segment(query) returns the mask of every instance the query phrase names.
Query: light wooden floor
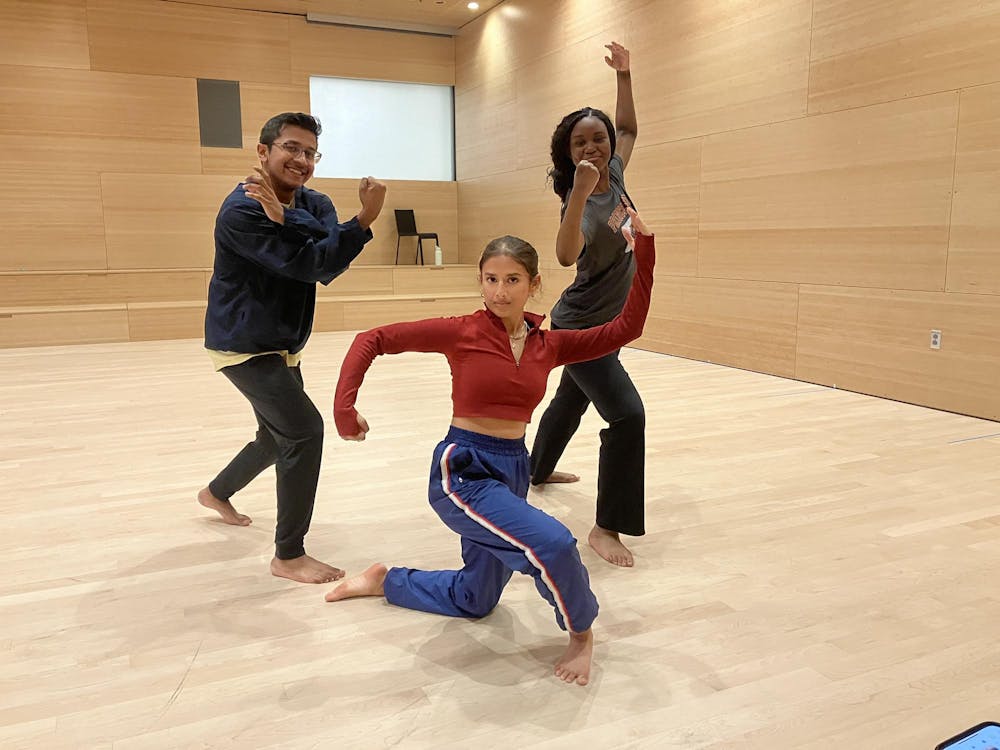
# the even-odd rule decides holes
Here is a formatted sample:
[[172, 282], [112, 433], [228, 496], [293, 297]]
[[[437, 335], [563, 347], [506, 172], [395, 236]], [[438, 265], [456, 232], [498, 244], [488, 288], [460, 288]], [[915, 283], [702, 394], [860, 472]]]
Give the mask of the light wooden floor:
[[[1000, 607], [995, 576], [1000, 564], [1000, 424], [633, 349], [623, 355], [648, 407], [648, 535], [635, 541], [636, 569], [616, 570], [581, 549], [603, 609], [597, 623], [596, 670], [590, 687], [566, 686], [549, 675], [565, 639], [528, 579], [516, 577], [494, 614], [479, 623], [405, 611], [372, 599], [325, 605], [324, 588], [298, 585], [267, 575], [274, 521], [273, 471], [236, 498], [256, 522], [249, 530], [224, 526], [195, 505], [194, 495], [252, 434], [251, 411], [223, 376], [213, 373], [196, 340], [0, 351], [0, 522], [0, 748], [20, 748], [581, 748], [925, 749], [972, 723], [1000, 717]], [[309, 551], [354, 573], [374, 560], [434, 568], [458, 563], [458, 542], [426, 505], [428, 454], [446, 429], [449, 401], [445, 360], [432, 355], [403, 355], [377, 361], [359, 403], [373, 430], [364, 445], [328, 439]], [[598, 422], [591, 413], [561, 466], [584, 475], [580, 485], [549, 488], [530, 497], [584, 538], [592, 521]], [[326, 414], [348, 333], [316, 334], [304, 366], [308, 388]]]

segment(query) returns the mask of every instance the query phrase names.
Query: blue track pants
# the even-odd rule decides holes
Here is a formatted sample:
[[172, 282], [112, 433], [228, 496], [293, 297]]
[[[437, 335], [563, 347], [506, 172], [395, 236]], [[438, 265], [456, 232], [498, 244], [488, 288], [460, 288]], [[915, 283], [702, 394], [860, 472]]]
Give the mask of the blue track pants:
[[416, 610], [459, 617], [481, 618], [493, 610], [514, 570], [532, 576], [539, 593], [551, 604], [559, 627], [577, 633], [589, 629], [598, 612], [598, 603], [590, 588], [588, 573], [580, 558], [575, 537], [560, 521], [527, 503], [530, 463], [524, 441], [495, 438], [453, 427], [435, 450], [429, 486], [430, 505], [448, 527], [460, 535], [464, 567], [459, 570], [425, 571], [397, 567], [390, 569], [384, 583], [385, 597], [390, 603]]

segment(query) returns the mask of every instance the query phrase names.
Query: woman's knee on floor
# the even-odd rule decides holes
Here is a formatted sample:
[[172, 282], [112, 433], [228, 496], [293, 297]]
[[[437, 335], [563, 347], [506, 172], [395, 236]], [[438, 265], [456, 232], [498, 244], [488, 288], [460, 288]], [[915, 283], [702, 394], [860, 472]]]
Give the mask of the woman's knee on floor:
[[477, 576], [469, 576], [459, 573], [449, 592], [451, 599], [464, 616], [478, 619], [487, 615], [495, 609], [503, 591], [503, 585], [496, 585], [488, 580]]
[[485, 617], [491, 613], [496, 607], [500, 598], [500, 592], [488, 591], [464, 591], [461, 597], [461, 601], [455, 602], [468, 618], [479, 619]]

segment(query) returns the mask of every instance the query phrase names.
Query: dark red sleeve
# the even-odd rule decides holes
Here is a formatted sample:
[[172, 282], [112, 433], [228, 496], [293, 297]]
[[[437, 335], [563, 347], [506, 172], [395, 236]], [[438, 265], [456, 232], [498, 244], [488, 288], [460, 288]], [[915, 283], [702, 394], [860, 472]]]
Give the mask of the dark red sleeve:
[[377, 355], [407, 352], [437, 352], [447, 355], [452, 351], [461, 334], [465, 317], [452, 317], [386, 325], [358, 334], [343, 361], [335, 395], [334, 416], [338, 434], [345, 437], [360, 433], [355, 406], [358, 391], [368, 370]]
[[555, 366], [594, 359], [610, 353], [642, 335], [650, 303], [655, 261], [655, 244], [653, 235], [636, 234], [635, 246], [636, 270], [626, 302], [620, 314], [609, 323], [582, 330], [558, 329], [547, 332], [547, 338], [555, 345], [557, 353]]

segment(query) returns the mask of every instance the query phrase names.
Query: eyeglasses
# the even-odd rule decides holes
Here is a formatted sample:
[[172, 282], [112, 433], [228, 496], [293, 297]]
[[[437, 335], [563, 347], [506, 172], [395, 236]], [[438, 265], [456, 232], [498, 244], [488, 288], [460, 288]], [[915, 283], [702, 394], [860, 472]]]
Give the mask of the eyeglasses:
[[290, 142], [276, 142], [272, 144], [280, 147], [293, 158], [303, 155], [307, 161], [318, 162], [323, 158], [321, 153], [312, 149], [303, 148], [301, 145]]

